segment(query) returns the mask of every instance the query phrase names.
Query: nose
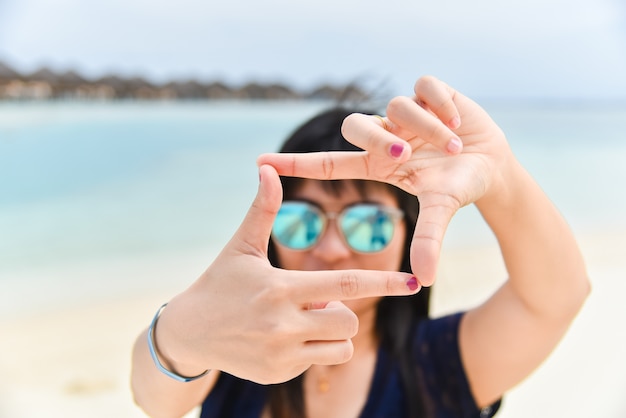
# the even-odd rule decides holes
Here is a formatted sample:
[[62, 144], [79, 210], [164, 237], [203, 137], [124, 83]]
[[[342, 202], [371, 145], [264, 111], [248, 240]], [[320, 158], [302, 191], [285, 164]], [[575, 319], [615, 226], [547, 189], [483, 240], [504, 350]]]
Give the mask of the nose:
[[316, 246], [312, 250], [312, 255], [322, 261], [329, 265], [336, 263], [348, 258], [352, 253], [343, 238], [334, 219], [328, 223], [327, 227]]

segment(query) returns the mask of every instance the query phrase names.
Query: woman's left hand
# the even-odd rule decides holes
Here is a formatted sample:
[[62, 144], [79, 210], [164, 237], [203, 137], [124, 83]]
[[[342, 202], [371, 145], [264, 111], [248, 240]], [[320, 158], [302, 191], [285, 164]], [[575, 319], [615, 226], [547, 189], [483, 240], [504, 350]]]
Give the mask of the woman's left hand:
[[429, 285], [434, 282], [442, 241], [449, 222], [458, 209], [471, 203], [506, 192], [507, 168], [516, 165], [503, 133], [484, 110], [473, 101], [433, 77], [422, 77], [415, 83], [415, 97], [395, 97], [388, 105], [386, 118], [354, 113], [343, 122], [342, 133], [346, 139], [364, 150], [363, 152], [333, 152], [298, 154], [265, 154], [259, 157], [258, 164], [269, 164], [275, 167], [280, 175], [322, 179], [366, 179], [390, 183], [420, 198], [420, 213], [411, 248], [411, 261], [413, 272], [422, 284]]

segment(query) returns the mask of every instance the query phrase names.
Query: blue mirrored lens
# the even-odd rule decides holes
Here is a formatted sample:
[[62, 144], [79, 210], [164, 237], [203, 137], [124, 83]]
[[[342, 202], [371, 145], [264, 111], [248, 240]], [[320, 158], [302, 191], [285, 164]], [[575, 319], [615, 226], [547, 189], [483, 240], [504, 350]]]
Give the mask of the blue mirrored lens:
[[375, 205], [357, 205], [346, 210], [341, 219], [341, 228], [348, 244], [355, 250], [361, 252], [375, 252], [384, 249], [392, 239], [394, 231], [394, 222], [390, 215]]
[[323, 228], [323, 221], [319, 214], [309, 204], [302, 202], [284, 202], [279, 211], [274, 222], [272, 230], [272, 235], [277, 241], [283, 245], [293, 249], [308, 249], [316, 243]]

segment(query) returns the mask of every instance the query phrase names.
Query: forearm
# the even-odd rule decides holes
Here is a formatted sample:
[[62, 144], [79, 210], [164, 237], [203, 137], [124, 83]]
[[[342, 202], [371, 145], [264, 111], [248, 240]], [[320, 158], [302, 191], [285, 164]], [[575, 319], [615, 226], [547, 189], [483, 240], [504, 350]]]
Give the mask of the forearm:
[[147, 341], [147, 330], [140, 334], [136, 341], [133, 351], [132, 358], [131, 386], [135, 402], [151, 417], [181, 417], [195, 407], [201, 404], [215, 381], [215, 376], [211, 373], [203, 378], [193, 382], [181, 383], [174, 380], [160, 372], [155, 366], [149, 352]]
[[589, 284], [583, 259], [572, 232], [562, 216], [537, 184], [512, 156], [502, 177], [489, 193], [476, 203], [483, 216], [498, 240], [509, 276], [508, 285], [531, 312], [540, 315], [544, 318], [571, 318], [580, 308], [589, 291]]

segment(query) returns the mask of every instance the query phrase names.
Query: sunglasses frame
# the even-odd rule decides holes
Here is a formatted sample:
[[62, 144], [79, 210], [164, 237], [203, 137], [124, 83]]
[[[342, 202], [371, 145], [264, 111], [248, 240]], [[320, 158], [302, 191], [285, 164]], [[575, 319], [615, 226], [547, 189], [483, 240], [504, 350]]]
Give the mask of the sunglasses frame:
[[317, 236], [310, 245], [304, 248], [294, 248], [282, 242], [274, 232], [274, 228], [272, 228], [271, 236], [277, 243], [293, 251], [308, 251], [316, 246], [324, 235], [328, 227], [329, 221], [335, 221], [340, 235], [344, 243], [351, 251], [362, 254], [374, 254], [384, 250], [389, 245], [388, 241], [382, 248], [372, 251], [364, 251], [354, 248], [349, 242], [348, 237], [341, 224], [342, 219], [348, 211], [356, 207], [363, 206], [374, 207], [388, 216], [392, 222], [393, 230], [389, 242], [393, 238], [398, 222], [404, 219], [405, 214], [402, 210], [396, 207], [387, 206], [374, 202], [363, 201], [351, 204], [345, 207], [339, 212], [326, 212], [318, 205], [313, 202], [306, 200], [288, 200], [281, 203], [281, 210], [285, 204], [297, 204], [306, 206], [312, 212], [318, 216], [322, 223], [321, 229]]

